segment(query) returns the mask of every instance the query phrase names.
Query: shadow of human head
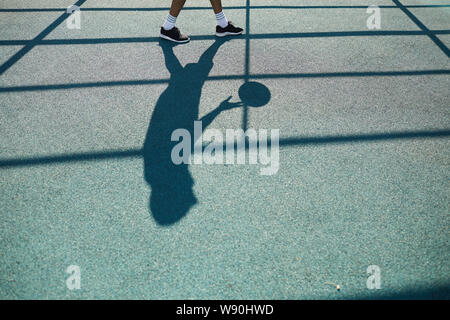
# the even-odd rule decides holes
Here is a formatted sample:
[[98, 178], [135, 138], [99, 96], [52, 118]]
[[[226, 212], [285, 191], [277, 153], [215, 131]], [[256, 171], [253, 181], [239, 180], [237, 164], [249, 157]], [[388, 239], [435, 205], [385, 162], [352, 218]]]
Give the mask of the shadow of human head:
[[[181, 128], [188, 131], [191, 138], [189, 143], [193, 151], [193, 135], [194, 121], [198, 120], [200, 96], [203, 85], [207, 78], [209, 73], [213, 66], [213, 59], [219, 48], [226, 40], [218, 39], [202, 55], [197, 63], [191, 63], [183, 67], [175, 55], [173, 50], [175, 45], [166, 41], [160, 41], [159, 45], [162, 49], [164, 56], [166, 68], [170, 73], [170, 78], [168, 86], [160, 96], [156, 104], [151, 118], [143, 148], [144, 166], [144, 176], [151, 189], [150, 201], [149, 205], [151, 213], [158, 224], [167, 226], [175, 223], [182, 219], [197, 202], [193, 189], [194, 181], [188, 169], [188, 163], [174, 164], [171, 155], [173, 148], [180, 141], [172, 141], [172, 133], [177, 129]], [[218, 111], [209, 120], [208, 125], [217, 113]]]
[[[150, 210], [156, 222], [160, 225], [171, 225], [182, 219], [197, 202], [197, 198], [194, 194], [193, 189], [194, 181], [188, 169], [188, 166], [183, 164], [179, 165], [167, 164], [167, 167], [160, 171], [161, 175], [157, 177], [153, 175], [150, 183], [152, 190], [150, 197]], [[156, 169], [156, 167], [152, 167], [150, 169]]]

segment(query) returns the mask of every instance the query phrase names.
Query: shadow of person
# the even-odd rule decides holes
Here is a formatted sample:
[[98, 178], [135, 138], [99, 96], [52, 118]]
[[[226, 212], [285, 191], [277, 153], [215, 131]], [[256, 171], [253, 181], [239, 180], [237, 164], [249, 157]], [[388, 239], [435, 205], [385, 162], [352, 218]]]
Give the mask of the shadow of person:
[[[219, 48], [226, 40], [218, 39], [204, 52], [197, 63], [190, 63], [183, 68], [173, 51], [174, 44], [163, 41], [159, 41], [164, 54], [165, 64], [171, 76], [168, 86], [158, 99], [151, 118], [143, 148], [144, 168], [145, 179], [151, 188], [149, 207], [156, 222], [161, 225], [171, 225], [182, 219], [197, 202], [193, 189], [194, 181], [188, 169], [188, 164], [182, 163], [178, 165], [174, 164], [171, 158], [172, 149], [179, 141], [171, 141], [171, 136], [173, 131], [180, 128], [188, 130], [193, 140], [194, 121], [200, 120], [204, 130], [221, 111], [240, 106], [242, 103], [229, 103], [230, 97], [224, 101], [215, 109], [199, 120], [199, 104], [203, 85], [213, 66], [213, 59]], [[195, 142], [191, 141], [191, 151]]]

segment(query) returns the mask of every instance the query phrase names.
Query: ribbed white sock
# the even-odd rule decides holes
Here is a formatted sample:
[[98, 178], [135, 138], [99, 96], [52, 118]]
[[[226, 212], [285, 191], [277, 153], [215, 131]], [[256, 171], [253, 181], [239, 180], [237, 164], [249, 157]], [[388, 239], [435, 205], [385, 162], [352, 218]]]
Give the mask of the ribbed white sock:
[[175, 26], [176, 20], [178, 18], [171, 16], [173, 15], [168, 14], [168, 15], [163, 25], [163, 27], [165, 30], [169, 30], [173, 28]]
[[216, 17], [217, 23], [220, 27], [225, 28], [228, 24], [228, 20], [222, 10], [220, 13], [216, 14]]

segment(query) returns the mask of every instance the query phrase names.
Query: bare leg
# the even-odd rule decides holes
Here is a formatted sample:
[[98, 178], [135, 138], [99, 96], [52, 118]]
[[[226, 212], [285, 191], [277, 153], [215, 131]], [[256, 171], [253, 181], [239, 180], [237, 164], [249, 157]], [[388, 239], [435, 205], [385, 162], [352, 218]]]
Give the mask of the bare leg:
[[[173, 0], [171, 5], [170, 14], [171, 15], [174, 17], [178, 17], [178, 16], [186, 1], [187, 0]], [[218, 0], [215, 0], [216, 1]], [[220, 0], [219, 1], [220, 3]]]
[[222, 7], [222, 1], [220, 0], [210, 0], [212, 6], [215, 14], [217, 14], [221, 12], [222, 12], [223, 8]]
[[186, 1], [187, 0], [172, 0], [170, 11], [164, 23], [161, 28], [160, 37], [164, 39], [172, 41], [178, 43], [185, 43], [190, 41], [189, 37], [180, 33], [179, 29], [175, 27], [176, 22], [177, 18], [181, 11]]

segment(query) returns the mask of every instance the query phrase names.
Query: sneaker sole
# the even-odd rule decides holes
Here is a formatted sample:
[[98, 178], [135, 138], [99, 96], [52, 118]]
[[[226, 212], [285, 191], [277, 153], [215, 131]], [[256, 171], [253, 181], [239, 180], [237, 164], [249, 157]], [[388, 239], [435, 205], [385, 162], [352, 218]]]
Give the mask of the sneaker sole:
[[176, 40], [162, 34], [160, 34], [160, 38], [171, 41], [177, 43], [186, 43], [190, 41], [190, 39], [184, 40]]
[[231, 35], [231, 36], [240, 35], [244, 32], [241, 32], [243, 31], [236, 33], [231, 32], [227, 32], [221, 33], [216, 32], [216, 36], [219, 37], [223, 37]]

